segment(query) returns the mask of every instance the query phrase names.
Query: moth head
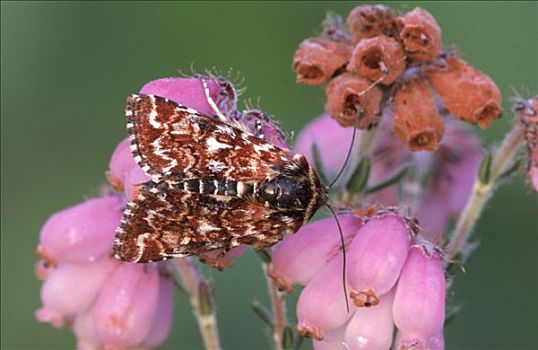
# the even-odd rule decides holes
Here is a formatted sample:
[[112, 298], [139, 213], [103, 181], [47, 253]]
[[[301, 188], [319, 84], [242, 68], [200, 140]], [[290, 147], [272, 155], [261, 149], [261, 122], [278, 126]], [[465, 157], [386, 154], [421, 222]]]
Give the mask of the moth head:
[[261, 197], [267, 205], [276, 209], [295, 210], [302, 210], [307, 207], [311, 196], [308, 185], [308, 182], [300, 177], [288, 176], [285, 173], [273, 179], [266, 182], [260, 188], [259, 193]]

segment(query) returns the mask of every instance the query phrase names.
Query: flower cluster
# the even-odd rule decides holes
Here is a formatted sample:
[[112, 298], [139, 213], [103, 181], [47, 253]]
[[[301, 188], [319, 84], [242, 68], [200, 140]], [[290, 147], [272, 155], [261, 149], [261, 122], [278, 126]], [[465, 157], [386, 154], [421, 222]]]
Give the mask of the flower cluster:
[[[112, 257], [112, 248], [116, 229], [120, 223], [123, 208], [126, 202], [132, 199], [139, 185], [148, 181], [148, 177], [136, 163], [129, 148], [129, 139], [119, 143], [112, 155], [107, 176], [110, 186], [102, 195], [61, 211], [51, 216], [42, 228], [38, 248], [39, 261], [36, 267], [36, 275], [45, 280], [41, 292], [42, 306], [36, 313], [37, 319], [57, 327], [67, 324], [77, 336], [79, 349], [114, 348], [155, 348], [165, 340], [171, 328], [173, 305], [172, 284], [168, 265], [163, 262], [142, 265], [119, 262]], [[235, 89], [231, 83], [223, 79], [207, 79], [210, 95], [216, 103], [218, 108], [230, 118], [241, 119], [242, 124], [247, 126], [253, 134], [260, 135], [282, 147], [287, 147], [284, 134], [274, 125], [266, 114], [258, 110], [237, 111]], [[214, 114], [205, 96], [200, 78], [166, 78], [150, 82], [141, 89], [141, 94], [154, 94], [193, 108], [208, 115]], [[220, 269], [230, 266], [233, 259], [245, 251], [246, 247], [237, 247], [224, 255], [217, 251], [201, 255], [199, 260]]]
[[299, 83], [314, 85], [327, 83], [325, 110], [344, 127], [355, 126], [362, 129], [369, 129], [377, 124], [384, 109], [389, 109], [394, 118], [392, 124], [394, 134], [412, 151], [426, 150], [433, 151], [437, 148], [444, 134], [444, 119], [440, 114], [448, 114], [484, 128], [500, 115], [500, 93], [494, 82], [484, 73], [476, 69], [455, 54], [442, 51], [441, 31], [433, 16], [423, 9], [418, 8], [396, 17], [390, 8], [380, 5], [359, 5], [347, 16], [347, 28], [339, 17], [329, 17], [320, 36], [304, 40], [295, 53], [292, 67]]
[[[432, 245], [418, 239], [414, 220], [403, 217], [393, 208], [377, 210], [368, 217], [359, 217], [352, 213], [339, 215], [347, 247], [346, 280], [342, 281], [343, 262], [339, 239], [333, 218], [324, 219], [308, 225], [279, 244], [273, 254], [273, 267], [270, 274], [282, 289], [290, 292], [293, 284], [306, 285], [299, 297], [297, 305], [298, 331], [301, 335], [315, 338], [315, 349], [341, 349], [345, 343], [347, 349], [387, 349], [391, 347], [394, 325], [398, 328], [397, 345], [401, 350], [428, 346], [432, 349], [441, 349], [442, 345], [435, 347], [429, 345], [435, 341], [441, 344], [445, 305], [445, 281], [442, 258], [439, 250]], [[346, 311], [346, 298], [350, 298], [352, 305], [350, 312]], [[344, 282], [349, 292], [345, 297], [342, 293]]]

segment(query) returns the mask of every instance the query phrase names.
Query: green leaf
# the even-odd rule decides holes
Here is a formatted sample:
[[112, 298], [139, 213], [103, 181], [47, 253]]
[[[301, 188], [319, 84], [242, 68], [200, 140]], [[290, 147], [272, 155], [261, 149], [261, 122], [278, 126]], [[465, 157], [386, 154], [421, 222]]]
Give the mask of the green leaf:
[[317, 171], [318, 174], [323, 183], [327, 184], [328, 183], [326, 174], [324, 172], [324, 168], [322, 162], [320, 153], [319, 148], [316, 143], [313, 143], [311, 147], [314, 162], [314, 166]]
[[407, 173], [409, 169], [409, 166], [403, 166], [397, 173], [390, 177], [368, 188], [364, 191], [366, 194], [370, 194], [379, 191], [396, 183], [400, 181]]
[[482, 159], [479, 170], [479, 180], [482, 184], [486, 185], [489, 184], [490, 180], [491, 164], [492, 158], [491, 151], [487, 150]]
[[285, 350], [292, 350], [293, 348], [293, 333], [292, 329], [288, 326], [286, 326], [283, 331], [282, 338], [282, 349]]
[[514, 163], [497, 178], [500, 180], [504, 180], [506, 179], [515, 173], [519, 168], [522, 162], [522, 160], [523, 159], [519, 158], [513, 162]]
[[363, 156], [360, 160], [346, 186], [347, 190], [352, 193], [358, 193], [362, 192], [366, 185], [367, 184], [370, 172], [370, 158], [367, 156]]
[[272, 328], [273, 326], [274, 328], [274, 318], [270, 310], [269, 310], [263, 305], [259, 302], [255, 300], [251, 304], [251, 306], [256, 314], [268, 325]]

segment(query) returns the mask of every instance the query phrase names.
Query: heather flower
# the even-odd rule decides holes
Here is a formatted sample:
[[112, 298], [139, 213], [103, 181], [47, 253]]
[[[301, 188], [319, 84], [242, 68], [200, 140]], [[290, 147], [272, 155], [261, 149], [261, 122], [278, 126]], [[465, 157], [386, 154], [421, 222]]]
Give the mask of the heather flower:
[[[351, 317], [353, 313], [347, 311], [345, 297], [342, 292], [343, 289], [342, 280], [343, 258], [339, 256], [326, 264], [306, 286], [301, 293], [297, 302], [297, 317], [298, 323], [296, 329], [299, 334], [303, 336], [311, 337], [317, 340], [324, 339], [326, 331], [335, 329], [343, 325]], [[350, 305], [352, 311], [354, 311], [354, 306]]]
[[425, 348], [430, 337], [438, 336], [442, 329], [445, 317], [445, 294], [446, 286], [442, 260], [438, 252], [430, 246], [423, 246], [417, 245], [412, 247], [401, 273], [396, 290], [393, 306], [393, 315], [395, 324], [401, 333], [399, 337], [397, 346], [401, 349], [415, 349]]
[[325, 106], [325, 110], [342, 126], [347, 127], [355, 125], [359, 128], [366, 129], [376, 124], [380, 116], [380, 104], [382, 96], [381, 90], [367, 79], [351, 73], [344, 73], [330, 81], [326, 88], [326, 92], [327, 100]]
[[434, 100], [425, 83], [420, 78], [415, 78], [399, 84], [395, 93], [393, 105], [394, 123], [394, 134], [412, 151], [416, 151], [423, 150], [434, 151], [441, 140], [444, 130], [443, 121], [438, 112]]
[[[269, 274], [277, 283], [281, 289], [290, 292], [295, 284], [305, 285], [330, 261], [337, 256], [341, 254], [341, 241], [334, 218], [329, 217], [303, 226], [299, 231], [292, 235], [288, 236], [273, 249], [272, 260], [272, 268]], [[338, 219], [342, 228], [342, 232], [345, 240], [349, 242], [355, 235], [362, 224], [362, 219], [349, 215], [338, 215]]]
[[496, 85], [489, 76], [475, 68], [462, 59], [454, 55], [447, 55], [438, 63], [429, 65], [426, 70], [426, 76], [429, 82], [442, 101], [443, 104], [450, 113], [457, 118], [464, 120], [472, 124], [477, 124], [482, 128], [487, 128], [493, 120], [499, 117], [501, 112], [501, 95], [499, 90]]
[[375, 307], [357, 309], [354, 315], [346, 326], [346, 328], [343, 340], [349, 350], [366, 350], [389, 349], [392, 343], [394, 324], [392, 314], [392, 310], [394, 295], [394, 289], [380, 297], [379, 304]]
[[421, 234], [431, 242], [439, 243], [442, 236], [446, 231], [451, 221], [461, 213], [467, 201], [478, 173], [479, 167], [483, 152], [478, 137], [474, 134], [463, 123], [452, 120], [447, 120], [445, 137], [429, 163], [430, 175], [418, 207], [417, 214], [422, 230]]
[[402, 28], [399, 34], [408, 57], [412, 60], [417, 61], [427, 61], [432, 59], [439, 55], [441, 51], [441, 30], [437, 23], [431, 14], [422, 8], [415, 8], [414, 10], [405, 14], [399, 18], [402, 24]]
[[357, 307], [368, 307], [378, 305], [381, 296], [389, 292], [397, 281], [406, 258], [411, 238], [411, 233], [403, 218], [390, 211], [386, 212], [380, 211], [371, 218], [367, 222], [359, 231], [348, 249], [349, 265], [347, 278], [351, 288], [350, 296]]

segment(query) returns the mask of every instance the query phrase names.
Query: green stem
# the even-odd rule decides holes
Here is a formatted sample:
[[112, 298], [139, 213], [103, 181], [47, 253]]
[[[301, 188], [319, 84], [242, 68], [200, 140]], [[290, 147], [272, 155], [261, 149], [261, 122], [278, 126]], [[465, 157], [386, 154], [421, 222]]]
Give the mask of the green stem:
[[181, 258], [173, 260], [177, 272], [182, 281], [182, 284], [185, 288], [190, 296], [190, 300], [194, 315], [197, 321], [203, 340], [206, 350], [221, 350], [215, 310], [213, 300], [212, 289], [207, 279], [202, 274], [191, 258]]
[[274, 321], [273, 330], [273, 334], [274, 350], [282, 350], [282, 339], [284, 330], [288, 323], [286, 313], [286, 306], [283, 293], [279, 291], [278, 287], [276, 285], [273, 280], [269, 275], [269, 271], [271, 270], [271, 263], [263, 261], [262, 266], [266, 280], [266, 281], [271, 302], [272, 312]]
[[463, 211], [458, 220], [453, 234], [446, 251], [446, 259], [449, 264], [458, 253], [462, 253], [463, 259], [465, 259], [466, 253], [462, 251], [466, 245], [471, 235], [474, 226], [489, 199], [490, 199], [496, 188], [500, 177], [511, 165], [518, 151], [523, 144], [524, 140], [524, 127], [515, 121], [513, 129], [507, 135], [500, 146], [497, 150], [492, 160], [489, 179], [489, 183], [484, 183], [477, 177], [471, 194]]

